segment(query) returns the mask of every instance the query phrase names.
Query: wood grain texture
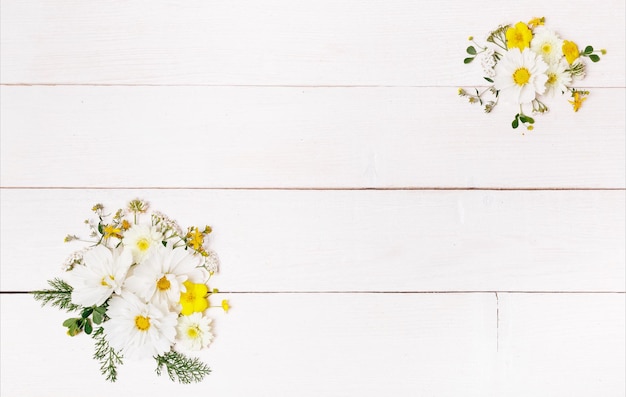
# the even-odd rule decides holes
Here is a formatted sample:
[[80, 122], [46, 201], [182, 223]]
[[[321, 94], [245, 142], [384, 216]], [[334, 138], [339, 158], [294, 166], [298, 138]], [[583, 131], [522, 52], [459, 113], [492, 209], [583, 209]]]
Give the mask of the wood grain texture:
[[[92, 341], [83, 335], [71, 339], [64, 334], [61, 323], [68, 316], [54, 309], [42, 308], [27, 295], [2, 295], [1, 305], [2, 319], [2, 396], [64, 396], [84, 393], [85, 387], [101, 395], [133, 395], [160, 396], [183, 393], [235, 396], [246, 395], [267, 396], [288, 395], [311, 396], [376, 396], [388, 393], [398, 396], [413, 396], [417, 392], [423, 395], [458, 396], [458, 390], [466, 390], [464, 396], [490, 396], [494, 385], [496, 300], [493, 294], [398, 295], [393, 294], [238, 294], [230, 297], [234, 308], [227, 314], [215, 312], [215, 341], [200, 357], [213, 368], [213, 373], [202, 383], [183, 387], [155, 375], [153, 360], [128, 362], [120, 368], [119, 382], [111, 385], [102, 380], [96, 361], [92, 360]], [[23, 318], [37, 318], [28, 326], [5, 326], [24, 322]], [[35, 365], [42, 357], [49, 357], [55, 360]], [[24, 382], [24, 373], [29, 373], [32, 381]]]
[[[9, 396], [113, 395], [118, 396], [340, 396], [621, 397], [625, 396], [626, 195], [626, 76], [626, 5], [623, 1], [539, 0], [494, 2], [446, 0], [441, 2], [329, 0], [200, 1], [138, 0], [103, 2], [24, 0], [1, 0], [0, 11], [0, 395]], [[61, 274], [60, 263], [80, 245], [62, 245], [66, 233], [81, 234], [91, 206], [100, 201], [114, 208], [139, 196], [184, 225], [213, 225], [212, 244], [223, 264], [214, 282], [234, 308], [229, 314], [214, 311], [216, 340], [202, 355], [214, 371], [204, 383], [185, 387], [155, 376], [153, 362], [126, 362], [117, 384], [107, 384], [100, 375], [89, 337], [67, 338], [61, 325], [67, 314], [40, 306], [25, 292], [45, 287], [45, 280]], [[538, 118], [535, 131], [513, 131], [509, 125], [518, 108], [502, 103], [489, 116], [457, 95], [457, 88], [483, 84], [479, 64], [463, 65], [468, 36], [483, 37], [492, 27], [542, 15], [563, 38], [609, 51], [599, 64], [590, 64], [581, 86], [592, 92], [580, 111], [574, 114], [566, 98], [548, 99], [551, 112]]]
[[565, 98], [554, 98], [553, 112], [537, 118], [536, 130], [525, 133], [511, 129], [514, 107], [501, 107], [486, 116], [479, 107], [467, 104], [452, 88], [294, 88], [246, 87], [3, 87], [1, 94], [1, 186], [72, 187], [176, 187], [363, 188], [446, 187], [529, 188], [625, 188], [625, 89], [595, 89], [579, 113], [573, 113]]
[[625, 319], [626, 311], [624, 294], [537, 294], [499, 294], [499, 328], [498, 395], [515, 397], [530, 396], [544, 397], [553, 396], [622, 396], [626, 394], [626, 372]]
[[383, 0], [364, 2], [356, 0], [343, 1], [323, 0], [313, 2], [281, 0], [243, 1], [211, 1], [193, 0], [182, 3], [165, 0], [86, 3], [75, 0], [48, 2], [41, 0], [6, 0], [2, 2], [0, 48], [3, 56], [0, 62], [1, 82], [5, 84], [200, 84], [223, 85], [355, 85], [442, 86], [475, 85], [483, 81], [478, 67], [466, 67], [462, 62], [470, 34], [480, 39], [501, 24], [528, 20], [540, 13], [547, 18], [548, 26], [583, 47], [589, 44], [609, 50], [606, 60], [590, 68], [584, 86], [625, 87], [625, 6], [622, 0], [604, 0], [600, 3], [578, 0], [508, 2], [474, 1], [470, 2], [448, 1], [425, 3], [406, 0], [390, 2]]
[[100, 201], [113, 212], [135, 196], [149, 198], [153, 208], [169, 215], [183, 227], [210, 224], [215, 230], [211, 244], [224, 262], [216, 286], [225, 291], [601, 291], [624, 291], [625, 192], [621, 191], [320, 191], [206, 190], [38, 190], [2, 190], [2, 291], [42, 289], [44, 279], [60, 275], [60, 265], [68, 254], [86, 245], [61, 243], [66, 234], [88, 235], [83, 220], [91, 217], [90, 207]]
[[[517, 396], [584, 397], [597, 394], [607, 397], [618, 397], [624, 394], [624, 294], [497, 294], [491, 294], [233, 294], [229, 296], [234, 305], [231, 313], [214, 312], [215, 342], [200, 357], [212, 366], [214, 372], [202, 383], [184, 387], [185, 392], [227, 395], [270, 395], [337, 396], [351, 395], [374, 396], [389, 393], [399, 396], [429, 395], [458, 396], [461, 390], [465, 396]], [[154, 375], [152, 361], [126, 362], [120, 369], [120, 380], [112, 385], [102, 380], [96, 363], [91, 359], [92, 341], [83, 335], [70, 339], [63, 332], [61, 323], [68, 315], [54, 309], [42, 308], [27, 295], [3, 295], [0, 301], [3, 327], [1, 357], [2, 395], [37, 396], [62, 396], [79, 394], [87, 385], [105, 395], [167, 395], [180, 392], [181, 386]], [[61, 365], [44, 364], [33, 367], [43, 357], [49, 357]], [[36, 318], [36, 326], [14, 326], [24, 323], [24, 318]], [[37, 381], [23, 382], [25, 372]]]

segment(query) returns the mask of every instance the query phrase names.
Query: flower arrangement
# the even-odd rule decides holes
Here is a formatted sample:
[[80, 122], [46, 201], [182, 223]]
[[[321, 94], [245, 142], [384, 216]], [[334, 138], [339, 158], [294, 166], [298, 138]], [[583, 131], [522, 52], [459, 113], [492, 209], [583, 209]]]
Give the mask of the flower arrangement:
[[585, 57], [594, 62], [600, 61], [600, 54], [607, 54], [605, 49], [597, 51], [591, 46], [587, 46], [581, 51], [575, 42], [561, 39], [557, 33], [545, 27], [545, 18], [534, 18], [527, 23], [519, 22], [514, 25], [502, 25], [487, 35], [486, 44], [480, 45], [470, 35], [469, 40], [474, 43], [465, 49], [468, 55], [463, 62], [468, 65], [478, 57], [485, 75], [484, 79], [492, 84], [482, 91], [474, 88], [475, 94], [460, 88], [458, 92], [460, 96], [468, 98], [470, 103], [477, 103], [483, 106], [485, 112], [489, 113], [497, 105], [499, 98], [519, 105], [519, 110], [511, 124], [514, 129], [523, 124], [529, 131], [533, 129], [534, 119], [523, 110], [531, 106], [533, 113], [541, 114], [548, 111], [548, 107], [543, 101], [545, 97], [554, 97], [557, 93], [570, 95], [569, 103], [573, 106], [573, 110], [577, 112], [589, 95], [589, 91], [573, 88], [571, 84], [584, 78], [586, 70]]
[[[90, 230], [90, 240], [85, 240], [75, 235], [68, 235], [64, 241], [82, 241], [90, 244], [87, 248], [74, 252], [64, 263], [65, 276], [47, 281], [52, 289], [33, 291], [34, 297], [44, 305], [50, 305], [78, 315], [62, 322], [69, 336], [88, 333], [95, 341], [94, 358], [99, 361], [101, 371], [108, 381], [115, 382], [118, 374], [117, 367], [127, 358], [154, 358], [158, 376], [165, 368], [171, 380], [183, 383], [199, 382], [210, 373], [209, 367], [197, 358], [187, 355], [208, 347], [213, 339], [211, 328], [212, 319], [206, 313], [212, 307], [208, 296], [218, 293], [217, 289], [210, 290], [207, 284], [212, 275], [218, 270], [219, 262], [216, 253], [206, 248], [206, 239], [212, 228], [188, 227], [185, 233], [176, 222], [159, 212], [148, 212], [148, 202], [136, 199], [113, 214], [106, 214], [103, 205], [97, 204], [91, 209], [98, 218], [85, 221]], [[229, 308], [228, 300], [223, 300], [218, 307], [227, 312]]]

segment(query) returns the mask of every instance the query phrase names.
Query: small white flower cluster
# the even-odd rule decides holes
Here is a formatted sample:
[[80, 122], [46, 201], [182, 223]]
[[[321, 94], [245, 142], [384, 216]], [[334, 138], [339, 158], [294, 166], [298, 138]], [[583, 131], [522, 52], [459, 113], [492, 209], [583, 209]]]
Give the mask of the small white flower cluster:
[[481, 64], [484, 73], [487, 77], [492, 78], [496, 75], [494, 68], [496, 64], [495, 52], [492, 48], [487, 48], [481, 55]]
[[[470, 103], [480, 103], [488, 113], [500, 100], [522, 106], [531, 104], [533, 113], [545, 113], [549, 108], [541, 101], [544, 96], [553, 97], [558, 93], [562, 94], [569, 92], [573, 99], [569, 102], [573, 105], [574, 111], [578, 111], [589, 92], [570, 87], [573, 81], [580, 80], [585, 76], [585, 64], [582, 58], [588, 58], [596, 63], [601, 59], [597, 53], [606, 54], [605, 50], [596, 51], [589, 45], [582, 52], [574, 42], [561, 39], [558, 34], [544, 26], [545, 18], [535, 18], [527, 23], [519, 22], [512, 26], [500, 26], [487, 37], [487, 44], [467, 47], [467, 53], [471, 56], [464, 59], [466, 64], [479, 57], [486, 80], [494, 84], [489, 89], [481, 92], [477, 90], [475, 95], [459, 88], [459, 95], [469, 98]], [[520, 110], [511, 125], [516, 129], [520, 123], [526, 125], [528, 129], [532, 129], [533, 119]], [[491, 100], [482, 98], [485, 93], [495, 93], [495, 98]]]

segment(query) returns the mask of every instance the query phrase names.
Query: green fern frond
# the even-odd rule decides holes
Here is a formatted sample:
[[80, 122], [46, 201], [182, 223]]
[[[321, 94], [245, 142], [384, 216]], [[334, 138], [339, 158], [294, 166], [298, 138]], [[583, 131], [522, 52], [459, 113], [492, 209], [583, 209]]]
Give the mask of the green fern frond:
[[157, 362], [156, 374], [160, 376], [164, 365], [166, 369], [169, 377], [173, 381], [177, 381], [183, 384], [188, 384], [194, 382], [199, 382], [203, 380], [203, 378], [211, 372], [210, 368], [204, 363], [197, 358], [190, 358], [180, 353], [174, 351], [170, 351], [162, 355], [156, 356], [155, 359]]
[[123, 356], [109, 345], [104, 336], [103, 328], [99, 327], [93, 334], [92, 336], [95, 341], [95, 352], [93, 358], [97, 360], [101, 365], [100, 369], [102, 373], [106, 378], [107, 381], [114, 382], [117, 380], [117, 366], [123, 364], [122, 360]]
[[50, 305], [50, 306], [59, 308], [66, 311], [71, 312], [81, 309], [81, 306], [71, 303], [71, 297], [72, 287], [60, 278], [55, 278], [51, 280], [48, 280], [48, 283], [53, 289], [32, 291], [32, 293], [35, 300], [40, 301], [42, 306]]

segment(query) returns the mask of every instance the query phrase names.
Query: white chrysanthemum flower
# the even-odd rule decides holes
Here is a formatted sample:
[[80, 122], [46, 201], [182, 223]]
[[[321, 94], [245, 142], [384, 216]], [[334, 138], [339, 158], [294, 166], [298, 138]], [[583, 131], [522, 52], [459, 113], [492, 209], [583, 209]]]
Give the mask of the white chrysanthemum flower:
[[178, 315], [157, 304], [145, 303], [134, 295], [129, 293], [114, 296], [110, 301], [107, 310], [108, 320], [103, 323], [105, 337], [111, 347], [121, 352], [125, 357], [134, 358], [147, 358], [163, 354], [169, 351], [175, 341], [177, 320]]
[[184, 282], [189, 280], [195, 283], [204, 283], [208, 276], [205, 270], [200, 267], [203, 260], [201, 256], [191, 254], [183, 248], [170, 248], [159, 245], [154, 247], [154, 252], [140, 264], [134, 267], [124, 284], [124, 288], [134, 293], [141, 299], [163, 305], [178, 312], [181, 291], [185, 292]]
[[553, 96], [558, 93], [562, 94], [563, 92], [567, 91], [567, 87], [572, 81], [570, 72], [567, 70], [569, 66], [565, 60], [562, 60], [561, 62], [550, 65], [546, 73], [548, 77], [546, 84], [546, 90], [545, 95]]
[[545, 73], [548, 66], [539, 56], [527, 48], [521, 51], [517, 48], [513, 48], [506, 52], [495, 67], [496, 75], [494, 79], [494, 87], [501, 92], [499, 94], [503, 100], [513, 102], [518, 104], [529, 103], [536, 98], [536, 94], [543, 94], [545, 90], [545, 84], [548, 78]]
[[180, 316], [178, 319], [178, 325], [176, 326], [177, 336], [177, 346], [181, 346], [185, 350], [200, 350], [208, 346], [211, 342], [213, 338], [210, 325], [212, 320], [208, 317], [204, 317], [201, 313], [197, 312], [187, 316]]
[[163, 236], [154, 228], [149, 225], [133, 225], [125, 232], [122, 241], [123, 245], [131, 250], [135, 263], [139, 263], [150, 254], [154, 247], [162, 245]]
[[132, 255], [128, 250], [122, 249], [112, 250], [102, 245], [99, 245], [83, 253], [82, 259], [82, 265], [75, 265], [69, 274], [71, 279], [70, 284], [73, 288], [71, 295], [71, 299], [72, 303], [82, 306], [100, 306], [114, 293], [121, 294], [121, 287], [133, 260]]
[[546, 63], [551, 64], [558, 63], [563, 56], [562, 45], [563, 47], [563, 40], [559, 38], [556, 33], [548, 29], [541, 27], [539, 27], [534, 30], [534, 36], [530, 44], [530, 47], [532, 51], [541, 56]]

